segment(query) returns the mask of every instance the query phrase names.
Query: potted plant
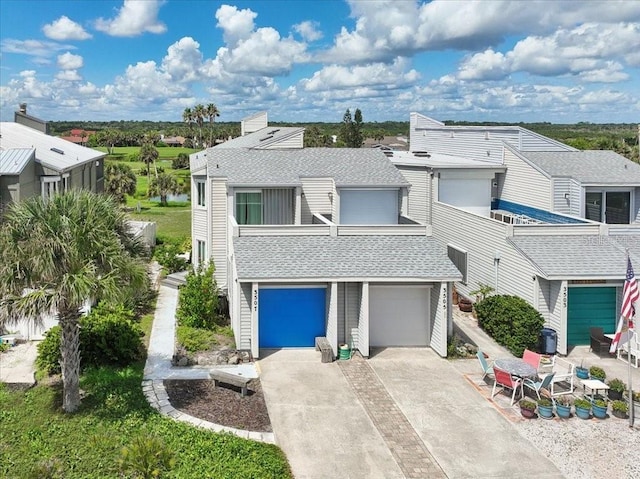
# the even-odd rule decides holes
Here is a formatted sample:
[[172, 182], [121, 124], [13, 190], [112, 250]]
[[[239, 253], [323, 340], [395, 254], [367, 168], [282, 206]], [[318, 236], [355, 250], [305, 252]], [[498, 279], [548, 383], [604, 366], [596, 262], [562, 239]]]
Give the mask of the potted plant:
[[588, 400], [583, 398], [579, 398], [574, 401], [575, 411], [576, 411], [576, 415], [582, 419], [590, 419], [591, 402]]
[[533, 418], [535, 415], [536, 403], [527, 399], [523, 399], [519, 401], [522, 416], [526, 418]]
[[614, 378], [608, 382], [609, 387], [608, 396], [609, 394], [609, 399], [614, 400], [618, 400], [622, 399], [622, 396], [625, 389], [624, 383], [619, 378]]
[[553, 404], [550, 398], [542, 397], [537, 401], [538, 413], [540, 417], [547, 419], [553, 418]]
[[592, 404], [592, 409], [594, 417], [601, 419], [605, 419], [607, 415], [607, 408], [608, 406], [606, 400], [602, 399], [596, 399]]
[[602, 381], [606, 380], [606, 375], [605, 371], [601, 368], [597, 366], [592, 366], [589, 370], [590, 375], [592, 379], [596, 379]]
[[571, 415], [571, 409], [572, 401], [570, 397], [564, 395], [554, 398], [554, 400], [558, 417], [563, 418], [569, 418]]
[[612, 404], [612, 414], [617, 417], [625, 420], [628, 416], [628, 405], [625, 401], [619, 400], [614, 400]]
[[584, 367], [583, 368], [583, 363], [581, 360], [580, 366], [576, 367], [575, 372], [576, 372], [576, 376], [580, 379], [589, 379], [589, 372], [588, 368]]

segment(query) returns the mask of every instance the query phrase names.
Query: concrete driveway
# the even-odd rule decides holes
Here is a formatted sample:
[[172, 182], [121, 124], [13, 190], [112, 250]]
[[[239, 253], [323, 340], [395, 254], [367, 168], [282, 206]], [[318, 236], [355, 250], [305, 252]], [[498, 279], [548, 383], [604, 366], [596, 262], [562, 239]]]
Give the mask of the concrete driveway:
[[404, 477], [382, 438], [369, 418], [346, 380], [337, 363], [320, 363], [320, 353], [313, 350], [280, 350], [268, 354], [259, 361], [262, 386], [277, 443], [285, 452], [297, 479], [323, 479], [331, 477], [385, 479], [399, 479]]
[[[448, 478], [562, 478], [562, 474], [538, 449], [520, 435], [492, 404], [482, 397], [454, 366], [428, 349], [398, 349], [384, 349], [373, 356], [368, 362]], [[320, 353], [311, 350], [285, 350], [275, 352], [260, 360], [261, 381], [277, 442], [286, 453], [296, 478], [305, 479], [341, 476], [348, 478], [400, 478], [404, 477], [387, 446], [337, 364], [321, 364]]]

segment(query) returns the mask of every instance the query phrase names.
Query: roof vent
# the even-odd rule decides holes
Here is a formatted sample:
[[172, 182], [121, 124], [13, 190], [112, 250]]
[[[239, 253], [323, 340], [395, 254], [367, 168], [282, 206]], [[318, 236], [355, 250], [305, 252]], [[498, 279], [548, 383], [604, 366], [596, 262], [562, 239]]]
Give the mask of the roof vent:
[[413, 152], [412, 152], [414, 156], [419, 157], [421, 157], [430, 158], [431, 156], [428, 152], [424, 151], [415, 151]]
[[64, 151], [58, 148], [54, 147], [53, 146], [50, 150], [56, 153], [63, 155], [65, 154]]
[[269, 135], [268, 135], [264, 137], [259, 139], [259, 141], [262, 141], [260, 142], [273, 138], [273, 135], [271, 134]]
[[275, 129], [271, 131], [267, 134], [272, 135], [280, 131], [280, 129]]
[[386, 157], [392, 157], [394, 156], [394, 152], [391, 150], [383, 150], [383, 154], [384, 153]]

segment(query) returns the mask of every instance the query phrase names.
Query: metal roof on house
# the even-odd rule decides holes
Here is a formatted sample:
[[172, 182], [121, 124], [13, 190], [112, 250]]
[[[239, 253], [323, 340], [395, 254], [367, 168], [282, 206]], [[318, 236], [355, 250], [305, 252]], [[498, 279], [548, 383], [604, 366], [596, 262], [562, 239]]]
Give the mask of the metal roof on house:
[[304, 127], [290, 127], [268, 126], [257, 131], [226, 141], [215, 146], [216, 149], [245, 148], [260, 149], [278, 142], [290, 136], [300, 133], [304, 131]]
[[373, 186], [392, 187], [409, 186], [408, 182], [379, 149], [346, 148], [308, 148], [288, 150], [254, 150], [220, 149], [216, 148], [206, 150], [210, 177], [226, 177], [231, 185], [280, 186], [300, 186], [302, 177], [318, 177], [333, 178], [337, 186]]
[[462, 276], [449, 259], [444, 245], [433, 237], [421, 236], [246, 236], [233, 239], [238, 276], [240, 280], [250, 280], [285, 279], [289, 280], [348, 279], [358, 280], [377, 279], [399, 279], [419, 281], [450, 281], [461, 280]]
[[0, 175], [19, 175], [34, 155], [35, 150], [32, 148], [11, 148], [6, 150], [0, 150]]
[[385, 152], [392, 163], [399, 166], [422, 166], [432, 168], [481, 168], [501, 170], [506, 170], [503, 165], [471, 158], [439, 153], [419, 152], [391, 151], [393, 152]]
[[634, 263], [640, 265], [640, 236], [630, 235], [617, 235], [613, 236], [599, 235], [531, 235], [527, 236], [515, 236], [508, 239], [519, 253], [527, 259], [545, 278], [551, 279], [596, 278], [624, 279], [626, 271], [626, 250], [630, 251]]
[[36, 161], [47, 167], [61, 172], [79, 165], [105, 157], [107, 153], [78, 145], [57, 137], [54, 137], [20, 124], [11, 122], [0, 122], [0, 148], [6, 150], [12, 148], [34, 148]]
[[519, 153], [524, 157], [552, 177], [571, 177], [584, 184], [610, 184], [614, 185], [632, 184], [640, 184], [640, 166], [615, 152], [608, 150], [585, 150], [572, 152], [534, 152], [528, 151]]

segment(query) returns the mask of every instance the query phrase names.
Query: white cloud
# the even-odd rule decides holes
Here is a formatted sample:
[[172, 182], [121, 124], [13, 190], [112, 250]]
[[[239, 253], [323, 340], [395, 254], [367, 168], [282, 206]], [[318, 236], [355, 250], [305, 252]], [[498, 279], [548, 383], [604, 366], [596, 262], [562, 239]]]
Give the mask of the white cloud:
[[336, 65], [327, 66], [314, 73], [313, 78], [301, 80], [301, 85], [305, 91], [333, 91], [337, 89], [346, 89], [350, 91], [359, 88], [365, 88], [388, 91], [403, 88], [416, 82], [419, 77], [418, 71], [412, 69], [407, 71], [409, 63], [407, 59], [398, 58], [390, 65], [382, 63], [376, 63], [363, 66], [348, 67]]
[[418, 2], [383, 0], [374, 2], [350, 0], [351, 14], [356, 20], [354, 29], [343, 28], [335, 38], [333, 47], [319, 56], [321, 60], [339, 63], [355, 63], [371, 61], [388, 61], [398, 56], [405, 56], [424, 51], [450, 49], [477, 50], [495, 46], [511, 34], [540, 35], [549, 34], [559, 27], [574, 27], [577, 23], [594, 22], [630, 22], [640, 20], [640, 2], [620, 1], [609, 1], [605, 9], [601, 2], [558, 1], [548, 2], [516, 2], [505, 0], [466, 2], [435, 0], [431, 2]]
[[80, 81], [83, 79], [82, 78], [76, 70], [63, 70], [57, 73], [55, 78], [58, 80], [65, 81]]
[[0, 42], [0, 49], [4, 55], [4, 53], [11, 53], [28, 55], [36, 58], [37, 63], [44, 64], [49, 63], [49, 58], [51, 57], [61, 50], [71, 50], [77, 48], [72, 45], [62, 44], [55, 42], [43, 41], [30, 39], [26, 40], [5, 39]]
[[49, 24], [44, 25], [42, 30], [46, 37], [57, 41], [80, 40], [84, 40], [92, 38], [92, 35], [85, 31], [83, 27], [77, 23], [71, 20], [66, 16], [61, 16], [60, 18]]
[[199, 71], [202, 65], [203, 57], [199, 49], [199, 43], [190, 37], [184, 37], [170, 46], [167, 51], [167, 55], [162, 59], [162, 67], [175, 81], [184, 82], [196, 81], [199, 77]]
[[159, 9], [164, 2], [163, 0], [124, 0], [123, 6], [118, 10], [115, 18], [111, 19], [98, 18], [95, 22], [95, 28], [112, 36], [123, 37], [131, 37], [140, 35], [146, 32], [160, 34], [166, 32], [166, 25], [158, 20]]
[[236, 6], [223, 5], [215, 12], [215, 17], [218, 22], [216, 26], [223, 30], [223, 38], [226, 44], [233, 48], [241, 41], [249, 37], [255, 28], [254, 21], [258, 14], [249, 9], [239, 10]]
[[79, 55], [75, 55], [69, 52], [65, 53], [57, 57], [57, 64], [60, 69], [65, 70], [76, 70], [83, 67], [83, 57]]
[[302, 38], [304, 40], [308, 42], [312, 42], [321, 39], [323, 36], [322, 32], [319, 29], [319, 23], [314, 21], [304, 21], [300, 23], [293, 26], [294, 31], [296, 31]]
[[492, 48], [483, 52], [477, 53], [466, 59], [461, 65], [459, 72], [459, 77], [464, 80], [497, 80], [505, 78], [510, 73], [510, 62], [501, 52], [495, 52]]

